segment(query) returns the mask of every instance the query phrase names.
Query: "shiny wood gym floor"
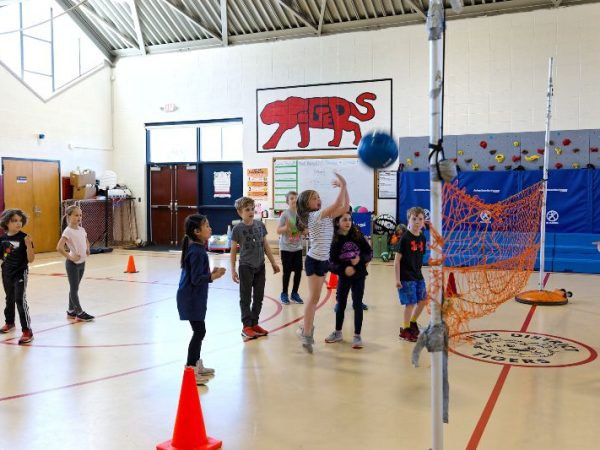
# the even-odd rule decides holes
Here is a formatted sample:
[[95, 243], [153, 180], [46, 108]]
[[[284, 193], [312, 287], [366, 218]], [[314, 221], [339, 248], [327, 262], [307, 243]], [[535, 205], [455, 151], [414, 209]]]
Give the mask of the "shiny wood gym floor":
[[[79, 292], [84, 309], [98, 318], [92, 323], [70, 323], [65, 317], [68, 289], [63, 260], [55, 254], [39, 255], [30, 269], [28, 294], [35, 340], [28, 346], [16, 345], [20, 332], [0, 336], [0, 449], [40, 450], [63, 449], [151, 449], [172, 436], [187, 346], [191, 332], [188, 323], [179, 321], [174, 300], [179, 274], [177, 253], [119, 251], [91, 256]], [[228, 274], [210, 287], [207, 333], [201, 354], [206, 365], [216, 368], [216, 377], [199, 390], [208, 435], [223, 440], [223, 449], [239, 450], [336, 449], [427, 449], [431, 446], [429, 353], [423, 352], [419, 369], [409, 364], [413, 344], [397, 340], [402, 311], [393, 286], [393, 266], [375, 262], [371, 267], [364, 300], [371, 308], [365, 313], [362, 350], [351, 349], [352, 310], [347, 310], [343, 344], [324, 344], [323, 339], [334, 329], [334, 295], [323, 297], [316, 317], [315, 352], [310, 356], [303, 351], [294, 333], [304, 308], [299, 305], [281, 306], [277, 300], [281, 289], [281, 276], [268, 275], [261, 324], [272, 332], [268, 337], [245, 343], [241, 341], [237, 287]], [[565, 288], [575, 293], [569, 305], [558, 307], [533, 307], [510, 301], [489, 317], [471, 323], [471, 330], [505, 330], [555, 336], [560, 367], [523, 367], [512, 365], [486, 362], [451, 353], [449, 360], [450, 388], [450, 423], [444, 427], [445, 449], [533, 449], [556, 450], [594, 449], [600, 441], [600, 369], [595, 355], [600, 345], [600, 276], [551, 273], [547, 288]], [[123, 274], [129, 254], [133, 254], [139, 274]], [[228, 267], [228, 255], [214, 255], [212, 265]], [[534, 288], [537, 277], [532, 275], [529, 287]], [[305, 279], [300, 294], [307, 295]], [[468, 354], [463, 345], [456, 351]]]

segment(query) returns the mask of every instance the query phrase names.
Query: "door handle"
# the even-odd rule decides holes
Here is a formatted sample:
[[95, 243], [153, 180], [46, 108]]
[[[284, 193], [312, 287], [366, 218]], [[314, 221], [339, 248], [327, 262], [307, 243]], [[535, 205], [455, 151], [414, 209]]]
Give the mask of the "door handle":
[[37, 218], [38, 217], [40, 216], [42, 211], [41, 210], [36, 204], [33, 209], [34, 214]]

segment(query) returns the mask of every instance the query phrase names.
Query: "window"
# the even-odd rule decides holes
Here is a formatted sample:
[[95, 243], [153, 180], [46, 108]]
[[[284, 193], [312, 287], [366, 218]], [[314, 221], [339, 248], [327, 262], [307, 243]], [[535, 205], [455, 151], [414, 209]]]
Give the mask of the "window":
[[226, 123], [213, 123], [200, 126], [200, 153], [202, 161], [241, 161], [243, 158], [243, 149], [242, 138], [243, 126], [241, 122], [228, 122]]
[[62, 87], [103, 64], [103, 56], [72, 20], [54, 0], [38, 0], [27, 2], [15, 2], [0, 8], [0, 60], [25, 83], [42, 97], [47, 98]]
[[149, 129], [150, 157], [150, 162], [155, 163], [182, 162], [197, 162], [197, 131], [196, 127], [186, 126], [162, 126]]
[[243, 157], [242, 137], [243, 127], [241, 120], [220, 122], [200, 122], [162, 125], [158, 124], [147, 124], [148, 133], [149, 163], [191, 162], [206, 161], [241, 161]]

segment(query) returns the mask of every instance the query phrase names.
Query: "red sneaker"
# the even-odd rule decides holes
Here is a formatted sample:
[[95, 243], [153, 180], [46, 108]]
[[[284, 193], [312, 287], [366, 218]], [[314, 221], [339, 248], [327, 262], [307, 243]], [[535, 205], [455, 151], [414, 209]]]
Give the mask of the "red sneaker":
[[411, 342], [416, 342], [417, 339], [411, 331], [410, 328], [400, 328], [400, 331], [399, 338]]
[[255, 333], [257, 337], [264, 336], [268, 335], [268, 330], [265, 329], [261, 327], [257, 324], [252, 327], [252, 329]]
[[18, 341], [18, 345], [19, 343], [20, 345], [29, 343], [34, 339], [33, 334], [31, 329], [24, 329], [21, 337]]
[[247, 341], [252, 339], [256, 339], [258, 336], [254, 330], [253, 331], [253, 327], [247, 326], [249, 327], [244, 327], [242, 330], [241, 335], [244, 341]]
[[416, 339], [417, 338], [419, 337], [420, 331], [419, 324], [418, 326], [417, 322], [412, 322], [411, 320], [410, 325], [410, 330]]
[[0, 333], [7, 333], [16, 327], [14, 323], [12, 324], [7, 323], [1, 328], [0, 329]]

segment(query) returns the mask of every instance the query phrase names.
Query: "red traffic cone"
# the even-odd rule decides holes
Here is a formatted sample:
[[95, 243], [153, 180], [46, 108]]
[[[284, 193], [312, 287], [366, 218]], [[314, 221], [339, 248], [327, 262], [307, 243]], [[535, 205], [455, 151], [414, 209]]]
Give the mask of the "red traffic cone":
[[327, 285], [327, 289], [336, 289], [337, 287], [338, 281], [338, 277], [336, 274], [332, 273], [330, 273], [330, 275], [329, 280]]
[[445, 291], [445, 296], [448, 297], [452, 297], [457, 295], [458, 293], [455, 278], [453, 272], [450, 272], [449, 274], [447, 283]]
[[157, 445], [156, 450], [207, 450], [220, 449], [222, 446], [222, 441], [207, 437], [195, 377], [194, 368], [186, 367], [184, 371], [178, 409], [175, 422], [173, 436], [172, 440], [167, 441]]
[[124, 272], [125, 273], [138, 273], [135, 266], [134, 257], [131, 255], [130, 254], [128, 261], [126, 269]]

